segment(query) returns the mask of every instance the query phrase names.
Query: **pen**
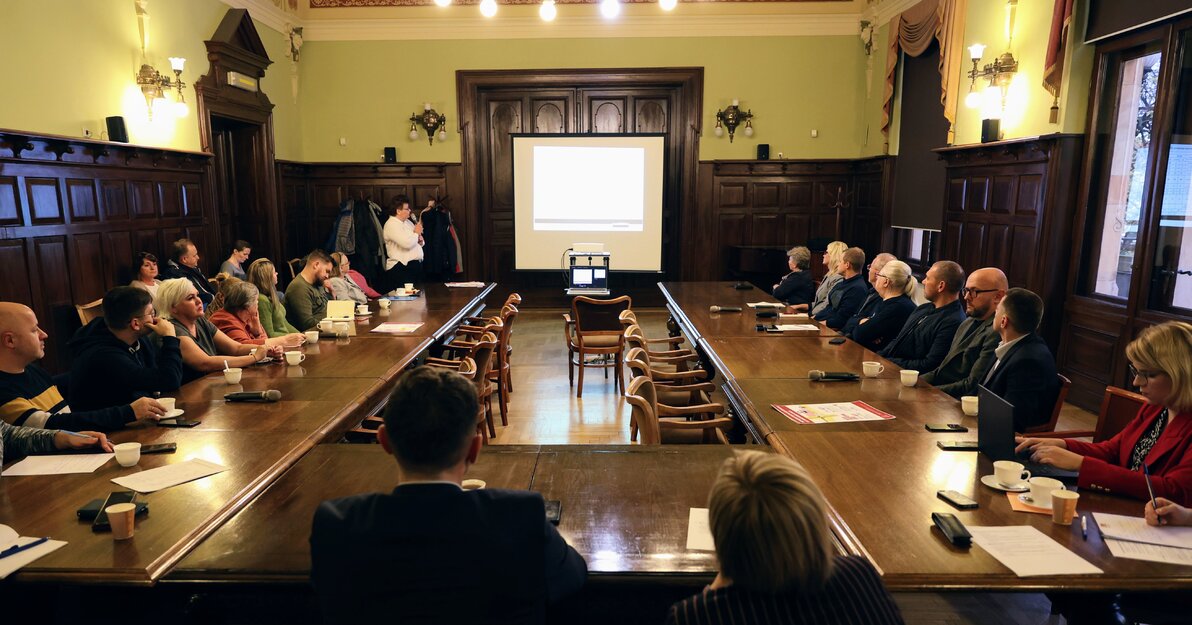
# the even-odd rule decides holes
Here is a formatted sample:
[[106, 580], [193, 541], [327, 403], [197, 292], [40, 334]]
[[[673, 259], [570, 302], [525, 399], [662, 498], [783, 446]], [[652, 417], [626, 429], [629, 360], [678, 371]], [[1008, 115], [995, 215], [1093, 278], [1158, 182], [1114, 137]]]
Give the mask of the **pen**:
[[92, 439], [96, 439], [93, 436], [72, 431], [64, 430], [59, 430], [68, 435], [78, 437]]
[[1156, 511], [1156, 515], [1158, 515], [1157, 510], [1157, 504], [1150, 480], [1149, 472], [1149, 468], [1147, 464], [1143, 462], [1142, 466], [1148, 491], [1151, 501], [1152, 509]]
[[1082, 536], [1083, 540], [1087, 541], [1088, 534], [1087, 533], [1087, 515], [1082, 515], [1081, 520], [1081, 528]]
[[42, 544], [48, 541], [49, 537], [42, 537], [42, 538], [35, 540], [23, 545], [15, 545], [0, 552], [0, 559], [14, 555]]

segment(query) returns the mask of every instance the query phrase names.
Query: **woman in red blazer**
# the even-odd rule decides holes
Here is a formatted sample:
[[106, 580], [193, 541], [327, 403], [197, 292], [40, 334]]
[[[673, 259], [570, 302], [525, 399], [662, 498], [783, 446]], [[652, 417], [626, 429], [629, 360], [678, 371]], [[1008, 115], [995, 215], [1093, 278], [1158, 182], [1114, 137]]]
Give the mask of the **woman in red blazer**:
[[1119, 494], [1142, 500], [1150, 498], [1142, 468], [1144, 464], [1148, 467], [1154, 494], [1184, 505], [1192, 504], [1192, 323], [1170, 322], [1144, 329], [1126, 350], [1134, 383], [1148, 400], [1137, 416], [1116, 436], [1099, 444], [1066, 439], [1018, 438], [1018, 450], [1031, 449], [1033, 461], [1079, 472], [1079, 488]]

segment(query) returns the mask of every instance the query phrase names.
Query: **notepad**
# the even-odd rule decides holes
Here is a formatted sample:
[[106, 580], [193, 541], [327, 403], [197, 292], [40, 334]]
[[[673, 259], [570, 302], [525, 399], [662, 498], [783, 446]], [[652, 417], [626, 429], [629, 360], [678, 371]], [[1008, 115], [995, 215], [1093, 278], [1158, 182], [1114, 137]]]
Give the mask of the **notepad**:
[[713, 538], [710, 530], [709, 509], [705, 508], [690, 508], [689, 513], [689, 521], [686, 548], [689, 550], [715, 551], [715, 547]]
[[115, 456], [111, 453], [101, 453], [99, 454], [66, 454], [29, 456], [3, 470], [3, 476], [8, 477], [23, 476], [92, 473]]
[[394, 334], [408, 334], [417, 331], [424, 323], [410, 323], [386, 322], [380, 324], [369, 331], [373, 333]]
[[113, 479], [111, 481], [132, 490], [142, 493], [150, 493], [228, 470], [224, 466], [198, 458], [194, 458], [181, 462]]
[[1115, 557], [1189, 566], [1192, 566], [1192, 549], [1184, 549], [1159, 545], [1127, 541], [1109, 538], [1104, 538], [1104, 542]]
[[1192, 527], [1154, 526], [1148, 525], [1144, 518], [1094, 512], [1093, 515], [1101, 531], [1104, 536], [1132, 542], [1153, 544], [1186, 549], [1192, 549]]
[[449, 288], [482, 288], [486, 284], [482, 282], [477, 281], [473, 282], [451, 282], [445, 283], [445, 286]]
[[[48, 540], [40, 545], [0, 559], [0, 581], [12, 573], [40, 558], [68, 544], [64, 541], [56, 540]], [[22, 537], [13, 529], [6, 525], [0, 524], [0, 552], [14, 546], [27, 544], [39, 539], [35, 537]]]
[[781, 331], [819, 331], [819, 326], [812, 324], [778, 324], [774, 327]]
[[1104, 572], [1032, 526], [1015, 526], [993, 527], [967, 526], [975, 543], [1020, 577], [1051, 575], [1071, 575], [1100, 574]]
[[765, 308], [781, 308], [785, 307], [785, 304], [778, 302], [754, 302], [752, 303], [747, 303], [747, 306], [752, 309]]

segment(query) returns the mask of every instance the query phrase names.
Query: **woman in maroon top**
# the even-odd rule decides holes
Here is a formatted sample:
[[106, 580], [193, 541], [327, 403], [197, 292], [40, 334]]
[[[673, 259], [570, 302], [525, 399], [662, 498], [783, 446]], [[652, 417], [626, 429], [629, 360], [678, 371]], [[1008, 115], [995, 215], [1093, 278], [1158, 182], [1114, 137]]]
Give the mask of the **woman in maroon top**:
[[1142, 465], [1148, 467], [1153, 494], [1183, 505], [1192, 504], [1192, 324], [1172, 321], [1144, 329], [1126, 350], [1134, 383], [1147, 400], [1137, 416], [1116, 436], [1098, 444], [1067, 439], [1019, 438], [1018, 450], [1031, 449], [1033, 461], [1079, 471], [1079, 488], [1114, 493], [1142, 500], [1150, 498]]
[[234, 278], [227, 278], [220, 286], [220, 298], [224, 307], [210, 315], [211, 323], [230, 338], [240, 344], [290, 347], [294, 347], [303, 343], [306, 337], [301, 333], [292, 333], [272, 338], [268, 336], [260, 321], [258, 291], [257, 287], [251, 283]]

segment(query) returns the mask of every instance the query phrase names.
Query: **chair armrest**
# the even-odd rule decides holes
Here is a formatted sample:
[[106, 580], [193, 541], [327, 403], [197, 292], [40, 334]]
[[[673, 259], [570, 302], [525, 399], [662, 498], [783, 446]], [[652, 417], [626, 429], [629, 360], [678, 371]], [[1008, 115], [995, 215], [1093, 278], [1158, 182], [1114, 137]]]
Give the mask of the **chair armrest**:
[[485, 327], [475, 326], [458, 326], [455, 331], [460, 334], [477, 335], [483, 334], [485, 330]]
[[574, 321], [571, 318], [570, 314], [568, 313], [562, 313], [562, 317], [566, 325], [574, 325]]
[[711, 393], [715, 391], [715, 385], [709, 382], [699, 382], [697, 383], [681, 385], [656, 384], [657, 390], [664, 390], [670, 392], [699, 392], [701, 391]]
[[426, 365], [435, 366], [458, 368], [461, 361], [452, 359], [432, 357], [428, 357], [425, 362]]
[[676, 407], [663, 404], [657, 404], [658, 412], [659, 417], [672, 416], [689, 416], [705, 414], [723, 414], [725, 410], [725, 406], [721, 404], [703, 404], [691, 406]]
[[720, 418], [698, 421], [659, 419], [660, 429], [691, 429], [695, 430], [718, 429], [724, 429], [731, 428], [734, 421], [730, 418]]
[[651, 369], [651, 377], [657, 382], [662, 382], [688, 380], [703, 380], [707, 378], [707, 372], [700, 369], [677, 372], [669, 372]]
[[663, 343], [676, 345], [681, 344], [687, 340], [681, 336], [675, 337], [657, 338], [651, 339], [647, 338], [644, 342], [659, 344]]
[[699, 359], [694, 353], [687, 354], [682, 352], [666, 352], [659, 354], [652, 352], [648, 354], [651, 362], [672, 363], [687, 362]]

